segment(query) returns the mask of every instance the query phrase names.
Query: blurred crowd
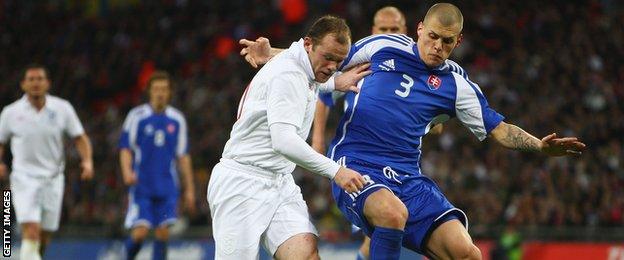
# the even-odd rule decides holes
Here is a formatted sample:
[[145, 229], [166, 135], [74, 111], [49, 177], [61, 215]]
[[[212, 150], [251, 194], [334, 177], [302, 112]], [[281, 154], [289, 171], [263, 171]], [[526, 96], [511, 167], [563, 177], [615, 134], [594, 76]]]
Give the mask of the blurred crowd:
[[[210, 222], [205, 193], [211, 169], [218, 161], [234, 121], [239, 98], [255, 72], [239, 55], [238, 39], [268, 36], [274, 46], [286, 46], [303, 35], [308, 25], [319, 16], [329, 13], [347, 18], [355, 40], [369, 35], [373, 14], [379, 8], [392, 3], [406, 14], [410, 36], [415, 37], [415, 26], [434, 1], [280, 0], [240, 0], [218, 1], [167, 0], [9, 1], [0, 2], [0, 107], [7, 105], [22, 95], [19, 86], [22, 68], [33, 61], [46, 65], [51, 71], [52, 93], [69, 100], [76, 108], [94, 146], [95, 180], [86, 184], [78, 179], [77, 152], [70, 150], [62, 225], [121, 227], [127, 204], [127, 188], [123, 185], [118, 164], [117, 144], [122, 123], [129, 109], [145, 101], [143, 92], [146, 79], [154, 69], [165, 69], [175, 77], [175, 96], [172, 103], [186, 114], [189, 126], [199, 211], [189, 218], [191, 225], [208, 226]], [[480, 85], [491, 105], [513, 123], [541, 137], [553, 132], [568, 136], [579, 136], [589, 147], [581, 157], [545, 158], [541, 155], [509, 151], [487, 140], [481, 143], [456, 122], [446, 124], [442, 135], [425, 137], [422, 161], [423, 172], [435, 180], [451, 201], [468, 214], [471, 229], [481, 230], [498, 225], [537, 226], [620, 226], [624, 224], [624, 101], [624, 59], [624, 4], [610, 0], [575, 1], [457, 1], [464, 16], [464, 41], [451, 57], [467, 70], [471, 79]], [[297, 169], [294, 174], [308, 203], [311, 214], [324, 239], [339, 240], [349, 237], [349, 227], [333, 204], [328, 180]], [[336, 112], [328, 129], [333, 129], [339, 116]]]

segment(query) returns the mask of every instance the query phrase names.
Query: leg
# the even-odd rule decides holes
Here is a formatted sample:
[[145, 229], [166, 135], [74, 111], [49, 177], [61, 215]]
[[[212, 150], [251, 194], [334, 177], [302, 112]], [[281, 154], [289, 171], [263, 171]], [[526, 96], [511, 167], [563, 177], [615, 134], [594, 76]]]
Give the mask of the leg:
[[23, 234], [22, 242], [22, 246], [20, 252], [20, 259], [33, 259], [37, 260], [41, 259], [40, 249], [41, 229], [39, 223], [31, 222], [23, 223], [22, 222], [21, 226]]
[[400, 255], [400, 251], [402, 244], [402, 239], [406, 222], [408, 217], [408, 212], [403, 202], [390, 191], [387, 189], [383, 188], [375, 191], [367, 197], [364, 203], [364, 214], [367, 220], [375, 228], [371, 236], [370, 255], [371, 259], [398, 259]]
[[369, 254], [370, 244], [370, 238], [367, 236], [365, 236], [363, 241], [359, 249], [357, 257], [357, 260], [366, 260], [370, 258], [370, 252]]
[[154, 247], [153, 255], [152, 259], [157, 260], [157, 259], [161, 259], [163, 260], [167, 258], [167, 244], [169, 237], [169, 233], [168, 226], [166, 225], [160, 225], [159, 227], [155, 229], [155, 237], [156, 239]]
[[317, 243], [317, 239], [315, 235], [310, 233], [302, 233], [294, 236], [288, 239], [278, 247], [277, 251], [274, 255], [276, 259], [280, 260], [295, 259], [320, 259], [318, 254]]
[[215, 259], [219, 260], [224, 259], [240, 260], [259, 259], [260, 238], [267, 228], [275, 211], [276, 194], [273, 190], [265, 188], [266, 178], [259, 177], [219, 164], [213, 169], [208, 186], [207, 197], [211, 212], [213, 235], [215, 242]]
[[443, 223], [434, 230], [426, 244], [426, 252], [432, 259], [481, 259], [481, 252], [473, 243], [471, 238], [466, 229], [459, 220], [453, 219]]
[[48, 231], [42, 230], [40, 237], [40, 245], [39, 252], [42, 257], [44, 256], [46, 248], [50, 244], [52, 235], [53, 233], [52, 231]]
[[149, 232], [149, 227], [145, 225], [138, 225], [133, 228], [132, 229], [130, 237], [126, 239], [125, 243], [126, 249], [126, 259], [130, 260], [134, 259], [140, 250]]

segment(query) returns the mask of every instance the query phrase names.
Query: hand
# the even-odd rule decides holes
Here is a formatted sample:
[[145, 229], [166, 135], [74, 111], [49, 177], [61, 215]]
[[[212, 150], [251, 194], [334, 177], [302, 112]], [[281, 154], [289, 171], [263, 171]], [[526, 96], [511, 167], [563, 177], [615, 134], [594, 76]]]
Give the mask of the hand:
[[93, 162], [90, 160], [83, 160], [81, 164], [82, 171], [81, 174], [81, 180], [84, 181], [91, 180], [93, 177]]
[[359, 92], [359, 88], [357, 87], [357, 83], [363, 78], [368, 75], [372, 73], [372, 71], [367, 69], [370, 67], [370, 63], [363, 63], [351, 68], [340, 75], [337, 75], [334, 79], [335, 86], [335, 90], [343, 92], [351, 91], [357, 93]]
[[334, 181], [344, 190], [349, 193], [352, 193], [362, 189], [365, 185], [365, 181], [363, 177], [357, 172], [353, 170], [344, 167], [340, 167], [339, 171], [337, 173], [334, 178]]
[[267, 63], [270, 58], [271, 48], [270, 43], [268, 39], [263, 37], [259, 37], [256, 41], [252, 41], [245, 39], [239, 40], [239, 44], [246, 46], [240, 51], [240, 55], [244, 57], [247, 62], [253, 67], [256, 68], [260, 65]]
[[5, 163], [1, 162], [0, 163], [0, 180], [3, 179], [5, 179], [7, 174], [7, 168]]
[[556, 138], [556, 132], [541, 139], [541, 151], [546, 154], [550, 156], [578, 155], [580, 155], [587, 145], [579, 141], [576, 137], [572, 137]]
[[124, 173], [123, 176], [123, 180], [125, 185], [130, 186], [135, 185], [137, 182], [137, 174], [133, 171], [128, 172], [130, 173]]
[[196, 211], [195, 195], [193, 191], [188, 189], [187, 189], [184, 194], [184, 204], [188, 213], [191, 215], [194, 215]]

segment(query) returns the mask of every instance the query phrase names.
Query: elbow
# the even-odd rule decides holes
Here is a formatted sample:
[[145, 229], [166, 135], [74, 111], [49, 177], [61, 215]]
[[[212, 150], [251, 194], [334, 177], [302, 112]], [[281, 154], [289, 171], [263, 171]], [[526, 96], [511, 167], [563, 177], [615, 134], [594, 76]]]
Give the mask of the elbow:
[[287, 144], [278, 138], [272, 138], [272, 148], [275, 152], [283, 155], [285, 153]]

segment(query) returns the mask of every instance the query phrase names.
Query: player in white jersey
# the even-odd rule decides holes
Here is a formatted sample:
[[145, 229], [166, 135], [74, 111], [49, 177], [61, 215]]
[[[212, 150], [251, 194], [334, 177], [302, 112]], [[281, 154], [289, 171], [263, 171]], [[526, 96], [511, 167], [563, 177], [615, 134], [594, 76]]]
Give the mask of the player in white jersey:
[[[90, 142], [74, 109], [68, 101], [48, 94], [50, 84], [47, 71], [42, 65], [30, 65], [25, 69], [21, 85], [25, 95], [20, 99], [5, 107], [0, 115], [0, 157], [2, 157], [4, 146], [10, 139], [13, 158], [10, 182], [12, 197], [18, 223], [20, 223], [22, 231], [22, 241], [20, 255], [20, 259], [41, 259], [50, 240], [52, 232], [56, 231], [59, 226], [64, 186], [64, 170], [65, 162], [63, 148], [63, 134], [73, 139], [82, 160], [81, 165], [82, 169], [81, 180], [90, 180], [93, 176], [92, 150]], [[0, 177], [6, 176], [6, 165], [0, 161]]]
[[[326, 16], [317, 20], [310, 29], [305, 38], [293, 43], [289, 49], [277, 56], [257, 73], [245, 91], [239, 105], [237, 120], [232, 129], [230, 140], [226, 143], [221, 161], [213, 169], [208, 188], [207, 197], [211, 210], [213, 233], [216, 244], [216, 259], [258, 259], [260, 243], [277, 259], [317, 259], [318, 255], [315, 229], [309, 219], [307, 208], [299, 187], [295, 184], [291, 173], [297, 165], [332, 179], [345, 190], [358, 191], [365, 182], [360, 174], [344, 167], [317, 153], [305, 142], [312, 122], [319, 84], [328, 80], [348, 53], [350, 42], [350, 31], [344, 20], [333, 16]], [[366, 67], [358, 68], [356, 82], [368, 73]], [[354, 83], [349, 86], [335, 86], [340, 90], [356, 90]]]

